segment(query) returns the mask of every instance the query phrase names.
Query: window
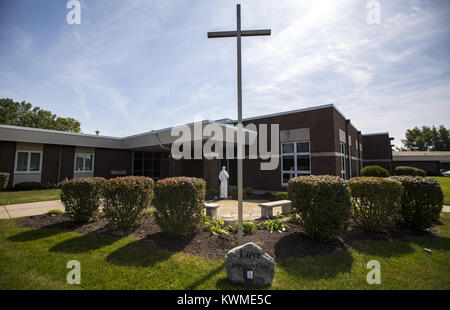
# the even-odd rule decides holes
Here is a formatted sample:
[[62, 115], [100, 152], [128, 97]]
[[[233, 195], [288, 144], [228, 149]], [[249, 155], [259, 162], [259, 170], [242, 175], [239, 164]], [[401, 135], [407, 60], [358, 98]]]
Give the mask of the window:
[[76, 153], [75, 156], [75, 162], [74, 171], [77, 172], [92, 172], [93, 170], [94, 154], [84, 153]]
[[151, 177], [158, 178], [162, 176], [162, 163], [163, 161], [161, 152], [137, 151], [135, 151], [133, 157], [134, 155], [133, 166], [133, 175], [146, 176]]
[[287, 185], [287, 183], [290, 179], [300, 175], [311, 175], [310, 149], [310, 145], [309, 141], [302, 141], [304, 142], [289, 143], [285, 143], [281, 145], [281, 157], [282, 185]]
[[16, 154], [16, 159], [15, 172], [24, 173], [39, 173], [41, 170], [41, 162], [42, 152], [38, 151], [17, 151]]
[[345, 151], [345, 145], [344, 143], [340, 143], [340, 162], [341, 178], [346, 179], [346, 168]]

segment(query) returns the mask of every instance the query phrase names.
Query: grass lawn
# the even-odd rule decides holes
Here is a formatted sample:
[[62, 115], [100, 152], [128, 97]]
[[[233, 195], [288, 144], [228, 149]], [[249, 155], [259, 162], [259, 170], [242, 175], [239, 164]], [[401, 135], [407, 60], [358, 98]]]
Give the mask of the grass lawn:
[[442, 189], [444, 196], [444, 204], [446, 205], [450, 205], [450, 177], [432, 177], [434, 178], [438, 181]]
[[[0, 289], [232, 289], [241, 287], [228, 283], [222, 260], [211, 260], [179, 252], [168, 252], [129, 237], [104, 237], [94, 233], [80, 234], [74, 232], [48, 228], [36, 229], [18, 228], [14, 219], [0, 221]], [[439, 236], [406, 237], [400, 240], [373, 241], [367, 240], [355, 243], [352, 248], [324, 255], [309, 256], [278, 262], [272, 289], [450, 289], [450, 214], [442, 214], [442, 225], [437, 226]], [[67, 265], [68, 260], [78, 260], [81, 264], [81, 285], [66, 285]], [[381, 285], [370, 285], [366, 283], [367, 262], [375, 259], [381, 263]], [[428, 253], [424, 248], [431, 249], [432, 253]]]
[[0, 192], [0, 205], [18, 204], [21, 203], [35, 202], [52, 200], [56, 200], [60, 199], [60, 189], [47, 189], [45, 190], [40, 190], [18, 191], [4, 192]]

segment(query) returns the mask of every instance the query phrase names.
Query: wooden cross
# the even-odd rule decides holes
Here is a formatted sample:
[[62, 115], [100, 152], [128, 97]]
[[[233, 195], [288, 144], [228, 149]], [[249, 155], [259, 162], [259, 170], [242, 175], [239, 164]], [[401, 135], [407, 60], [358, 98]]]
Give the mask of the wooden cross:
[[241, 56], [241, 36], [262, 36], [271, 35], [271, 29], [253, 30], [241, 30], [241, 23], [240, 4], [236, 4], [237, 14], [237, 30], [235, 31], [207, 32], [208, 38], [216, 38], [237, 37], [237, 68], [238, 110], [238, 126], [237, 131], [238, 141], [237, 145], [238, 161], [238, 228], [238, 245], [242, 245], [243, 241], [243, 230], [242, 226], [243, 218], [243, 165], [242, 156], [243, 152], [242, 133], [242, 79]]

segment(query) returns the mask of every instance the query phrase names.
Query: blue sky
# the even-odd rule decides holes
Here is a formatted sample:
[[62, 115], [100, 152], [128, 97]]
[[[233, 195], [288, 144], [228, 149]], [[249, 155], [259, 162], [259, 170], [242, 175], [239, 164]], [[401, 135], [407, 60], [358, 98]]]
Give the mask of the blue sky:
[[[24, 100], [65, 117], [74, 117], [82, 122], [82, 131], [89, 134], [99, 129], [103, 135], [124, 136], [192, 121], [196, 115], [205, 119], [236, 118], [236, 52], [234, 39], [207, 39], [206, 32], [235, 29], [235, 1], [223, 0], [117, 1], [81, 0], [81, 25], [69, 25], [66, 21], [66, 0], [27, 1], [21, 0], [0, 0], [0, 97], [8, 97], [18, 101]], [[367, 23], [367, 1], [291, 0], [244, 0], [241, 5], [243, 29], [272, 28], [271, 37], [243, 38], [243, 116], [247, 117], [333, 103], [364, 133], [389, 131], [398, 145], [406, 129], [419, 125], [450, 125], [450, 0], [381, 0], [381, 21], [380, 25]]]

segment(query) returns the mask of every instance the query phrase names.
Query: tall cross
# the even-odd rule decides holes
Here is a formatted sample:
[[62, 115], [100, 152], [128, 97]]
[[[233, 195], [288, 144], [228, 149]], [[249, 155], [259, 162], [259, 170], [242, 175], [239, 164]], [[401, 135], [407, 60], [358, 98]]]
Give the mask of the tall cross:
[[241, 56], [241, 36], [260, 36], [271, 35], [271, 29], [253, 30], [241, 30], [241, 23], [240, 4], [236, 4], [237, 16], [237, 31], [208, 32], [208, 38], [214, 38], [237, 37], [237, 84], [238, 94], [237, 98], [238, 102], [238, 126], [237, 130], [238, 142], [237, 146], [238, 158], [238, 225], [238, 245], [242, 245], [243, 241], [243, 230], [242, 226], [243, 218], [243, 162], [242, 158], [244, 153], [243, 151], [242, 122], [242, 79]]

